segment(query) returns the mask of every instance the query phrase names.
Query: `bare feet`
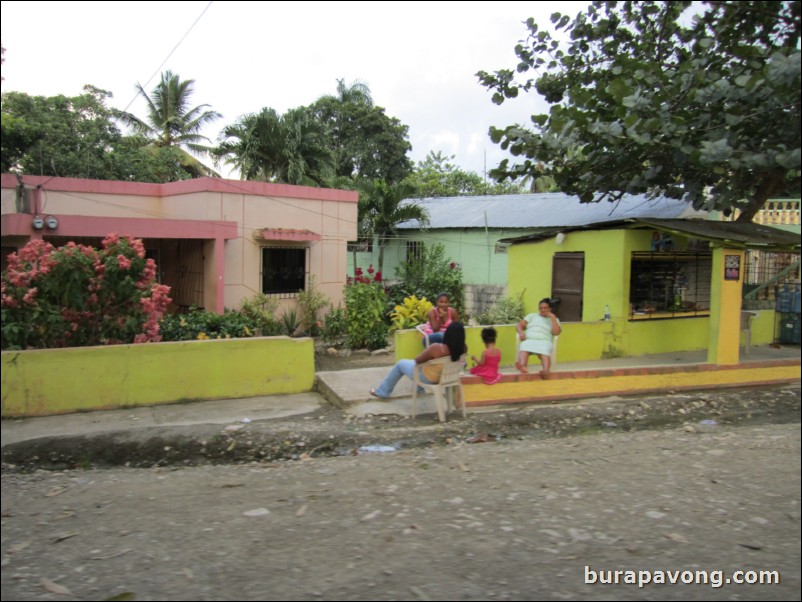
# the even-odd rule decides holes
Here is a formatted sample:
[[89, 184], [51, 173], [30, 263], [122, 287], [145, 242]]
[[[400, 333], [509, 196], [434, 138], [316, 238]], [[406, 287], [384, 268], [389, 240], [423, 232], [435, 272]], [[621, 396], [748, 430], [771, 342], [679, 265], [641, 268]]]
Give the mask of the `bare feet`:
[[540, 373], [540, 375], [543, 380], [547, 380], [550, 379], [550, 372], [546, 372], [545, 370], [541, 370]]
[[375, 391], [375, 389], [370, 389], [370, 395], [379, 399], [386, 399], [386, 398], [379, 396]]
[[526, 374], [524, 373], [529, 373], [528, 367], [524, 364], [519, 361], [518, 360], [515, 364], [516, 369], [520, 372]]

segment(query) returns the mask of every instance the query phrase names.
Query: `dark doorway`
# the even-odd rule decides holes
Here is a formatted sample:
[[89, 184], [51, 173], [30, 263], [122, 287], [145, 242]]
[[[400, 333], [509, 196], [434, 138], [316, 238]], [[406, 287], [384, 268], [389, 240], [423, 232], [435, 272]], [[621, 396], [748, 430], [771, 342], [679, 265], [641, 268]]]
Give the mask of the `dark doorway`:
[[554, 312], [562, 322], [582, 321], [584, 266], [584, 252], [576, 253], [556, 253], [553, 258], [552, 287], [551, 298], [561, 300], [554, 305]]

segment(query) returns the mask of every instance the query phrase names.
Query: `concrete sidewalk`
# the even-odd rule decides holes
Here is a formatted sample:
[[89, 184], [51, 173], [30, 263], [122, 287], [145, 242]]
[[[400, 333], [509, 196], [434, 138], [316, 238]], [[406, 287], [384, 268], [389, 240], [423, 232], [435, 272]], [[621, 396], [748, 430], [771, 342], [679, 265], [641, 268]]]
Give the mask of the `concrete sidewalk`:
[[[242, 424], [307, 414], [328, 406], [333, 405], [354, 416], [377, 415], [411, 416], [412, 381], [404, 378], [400, 381], [392, 397], [386, 401], [377, 401], [369, 395], [370, 388], [377, 386], [386, 375], [389, 366], [317, 373], [317, 392], [238, 399], [228, 399], [19, 419], [2, 420], [2, 446], [39, 438], [83, 435], [150, 428], [211, 424]], [[632, 370], [672, 366], [693, 371], [706, 362], [706, 351], [692, 351], [648, 356], [559, 364], [553, 371], [566, 378], [542, 384], [558, 383], [567, 388], [572, 380], [571, 373], [599, 370]], [[800, 347], [752, 347], [750, 355], [743, 355], [739, 369], [775, 360], [800, 361]], [[428, 394], [418, 398], [418, 415], [436, 413], [433, 395]], [[482, 407], [469, 408], [471, 412], [499, 409], [491, 404], [484, 403]], [[489, 393], [501, 392], [500, 385], [484, 386]], [[505, 376], [514, 379], [517, 372], [513, 369], [504, 369]], [[606, 396], [602, 394], [585, 394], [586, 398]]]

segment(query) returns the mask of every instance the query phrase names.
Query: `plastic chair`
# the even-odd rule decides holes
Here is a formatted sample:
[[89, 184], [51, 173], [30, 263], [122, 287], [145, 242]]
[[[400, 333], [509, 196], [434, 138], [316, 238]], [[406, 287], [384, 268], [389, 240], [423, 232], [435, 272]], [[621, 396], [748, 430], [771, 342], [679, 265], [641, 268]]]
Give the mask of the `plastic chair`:
[[429, 338], [429, 334], [426, 329], [426, 323], [421, 324], [417, 324], [416, 328], [423, 336], [424, 347], [428, 347], [430, 345]]
[[740, 328], [740, 332], [744, 334], [744, 354], [750, 354], [751, 338], [751, 325], [752, 321], [758, 314], [758, 312], [745, 310], [741, 311]]
[[445, 422], [447, 412], [455, 407], [453, 395], [456, 388], [462, 407], [463, 418], [467, 416], [465, 399], [461, 381], [461, 374], [464, 366], [462, 361], [452, 361], [450, 356], [429, 360], [428, 364], [442, 364], [442, 370], [439, 382], [435, 385], [420, 381], [418, 366], [414, 371], [412, 405], [412, 417], [415, 418], [418, 387], [430, 388], [434, 392], [439, 421]]
[[[559, 335], [554, 335], [552, 341], [552, 350], [550, 355], [551, 361], [551, 369], [555, 368], [557, 364], [557, 347]], [[517, 356], [520, 349], [520, 339], [516, 336], [517, 341], [516, 350], [516, 363], [517, 361]]]

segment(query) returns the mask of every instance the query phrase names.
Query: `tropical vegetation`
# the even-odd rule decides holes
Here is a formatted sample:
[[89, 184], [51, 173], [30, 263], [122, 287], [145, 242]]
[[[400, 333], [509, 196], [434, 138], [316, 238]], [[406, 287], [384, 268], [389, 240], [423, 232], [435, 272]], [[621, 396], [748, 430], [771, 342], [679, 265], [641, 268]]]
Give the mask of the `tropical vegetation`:
[[219, 119], [221, 115], [204, 104], [191, 107], [190, 98], [194, 91], [194, 80], [181, 80], [179, 76], [168, 70], [162, 73], [160, 80], [149, 95], [139, 83], [136, 87], [139, 94], [146, 102], [147, 110], [147, 118], [143, 120], [125, 111], [115, 111], [116, 117], [154, 147], [170, 149], [181, 165], [183, 169], [194, 177], [219, 175], [194, 156], [208, 157], [210, 153], [209, 139], [200, 133], [203, 127]]
[[156, 283], [156, 267], [153, 260], [145, 257], [145, 250], [141, 240], [111, 234], [103, 240], [101, 249], [73, 243], [57, 248], [42, 240], [31, 240], [19, 252], [8, 254], [8, 269], [2, 272], [2, 292], [0, 301], [2, 349], [51, 348], [152, 342], [161, 340], [159, 323], [169, 304], [169, 287]]
[[536, 92], [551, 106], [547, 113], [533, 115], [530, 126], [517, 124], [491, 129], [491, 139], [519, 159], [516, 164], [504, 159], [490, 174], [502, 178], [529, 176], [542, 164], [563, 192], [578, 195], [583, 201], [616, 200], [626, 193], [660, 194], [693, 202], [695, 208], [742, 211], [739, 220], [749, 222], [769, 198], [800, 193], [800, 1], [764, 2], [607, 2], [596, 0], [573, 18], [554, 12], [550, 29], [530, 18], [526, 22], [529, 38], [514, 47], [519, 63], [513, 68], [477, 74], [482, 84], [493, 91], [493, 102], [500, 104], [523, 93]]

